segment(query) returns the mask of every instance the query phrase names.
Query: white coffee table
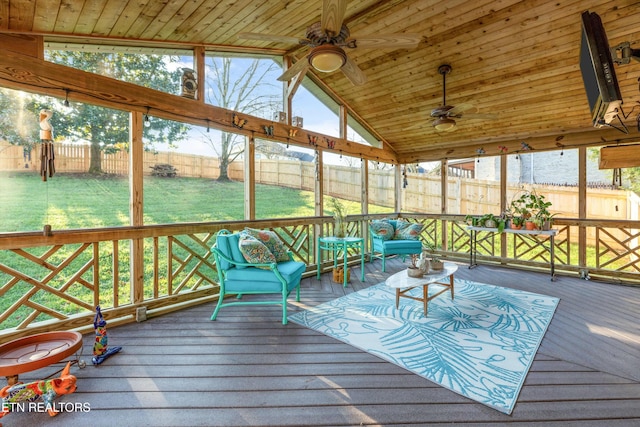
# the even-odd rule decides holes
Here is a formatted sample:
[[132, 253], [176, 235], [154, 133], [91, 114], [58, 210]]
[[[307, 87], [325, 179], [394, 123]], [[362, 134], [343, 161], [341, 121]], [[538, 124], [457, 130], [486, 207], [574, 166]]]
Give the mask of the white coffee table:
[[[445, 262], [443, 270], [432, 270], [427, 274], [420, 278], [409, 277], [406, 270], [402, 270], [386, 279], [385, 285], [396, 290], [396, 308], [398, 308], [400, 296], [418, 301], [423, 302], [424, 314], [427, 317], [428, 309], [428, 302], [450, 289], [451, 298], [454, 299], [454, 274], [458, 268], [456, 264], [449, 262]], [[423, 297], [421, 298], [406, 294], [411, 290], [420, 286], [423, 288]], [[435, 284], [445, 287], [431, 296], [428, 295], [428, 285]], [[448, 282], [441, 282], [448, 277]]]

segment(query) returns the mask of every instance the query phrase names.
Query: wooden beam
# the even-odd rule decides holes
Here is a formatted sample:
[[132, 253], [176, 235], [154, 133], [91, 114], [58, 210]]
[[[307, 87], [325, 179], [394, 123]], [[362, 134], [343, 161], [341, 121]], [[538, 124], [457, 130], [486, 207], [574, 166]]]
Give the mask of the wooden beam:
[[457, 146], [443, 142], [438, 145], [431, 144], [433, 148], [407, 153], [398, 153], [398, 161], [402, 163], [414, 163], [426, 161], [438, 161], [442, 159], [455, 159], [475, 157], [479, 149], [483, 149], [487, 156], [493, 155], [526, 153], [532, 151], [544, 151], [576, 148], [593, 146], [629, 144], [638, 140], [637, 135], [623, 133], [617, 130], [608, 128], [602, 129], [589, 128], [562, 135], [550, 135], [521, 138], [514, 137], [502, 139], [488, 138], [484, 140], [474, 141], [472, 143], [464, 142]]
[[281, 56], [285, 54], [286, 50], [279, 48], [267, 48], [234, 46], [209, 43], [199, 43], [161, 40], [143, 39], [138, 38], [134, 39], [125, 37], [93, 35], [89, 36], [85, 35], [76, 35], [67, 33], [63, 34], [49, 31], [23, 31], [0, 29], [0, 33], [10, 35], [26, 37], [37, 37], [46, 38], [47, 43], [52, 43], [82, 45], [123, 46], [135, 48], [145, 48], [175, 50], [191, 50], [197, 47], [201, 47], [208, 51], [240, 54], [247, 55], [262, 55]]
[[35, 58], [42, 59], [44, 58], [44, 44], [42, 36], [32, 35], [28, 35], [10, 34], [0, 33], [0, 45], [3, 49], [23, 55], [27, 55]]
[[[151, 115], [161, 118], [205, 127], [209, 126], [225, 131], [249, 136], [255, 134], [264, 139], [306, 147], [313, 146], [319, 150], [378, 160], [389, 163], [397, 163], [396, 156], [391, 150], [376, 148], [345, 139], [306, 130], [242, 113], [236, 112], [187, 98], [158, 91], [130, 83], [90, 73], [0, 49], [0, 86], [62, 98], [66, 96], [67, 90], [69, 100], [127, 111], [147, 112]], [[264, 128], [273, 126], [273, 134], [268, 136]]]
[[600, 154], [599, 169], [614, 169], [640, 166], [640, 144], [634, 144], [632, 145], [626, 145], [607, 147], [601, 147]]

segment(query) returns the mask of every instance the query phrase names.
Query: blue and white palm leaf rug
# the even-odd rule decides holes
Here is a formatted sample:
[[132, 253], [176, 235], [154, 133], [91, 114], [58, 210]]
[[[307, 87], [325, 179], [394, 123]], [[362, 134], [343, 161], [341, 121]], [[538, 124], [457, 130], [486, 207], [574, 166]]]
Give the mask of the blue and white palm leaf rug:
[[[424, 316], [422, 303], [406, 298], [400, 298], [399, 309], [395, 309], [395, 290], [387, 287], [382, 283], [289, 316], [289, 320], [337, 339], [393, 363], [455, 392], [507, 414], [511, 414], [523, 383], [542, 339], [552, 318], [559, 300], [553, 297], [464, 280], [455, 279], [455, 300], [446, 292], [428, 303], [428, 317]], [[429, 294], [434, 293], [443, 288], [437, 285], [429, 285]], [[422, 290], [421, 287], [412, 290], [413, 295], [421, 297]]]

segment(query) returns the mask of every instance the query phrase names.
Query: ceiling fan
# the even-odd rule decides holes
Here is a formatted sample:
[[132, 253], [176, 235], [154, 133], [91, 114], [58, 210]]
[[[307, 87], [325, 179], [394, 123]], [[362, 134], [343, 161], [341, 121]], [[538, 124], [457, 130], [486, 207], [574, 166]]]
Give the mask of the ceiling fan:
[[452, 68], [449, 64], [443, 64], [438, 67], [438, 73], [443, 76], [443, 100], [442, 105], [432, 110], [431, 115], [434, 119], [431, 125], [438, 131], [452, 131], [456, 129], [456, 123], [455, 119], [467, 118], [472, 119], [497, 119], [497, 115], [493, 114], [476, 114], [477, 108], [470, 104], [460, 104], [456, 106], [447, 105], [446, 100], [446, 75], [451, 72]]
[[321, 20], [309, 26], [303, 39], [286, 36], [269, 35], [257, 33], [241, 33], [237, 36], [242, 39], [302, 44], [311, 48], [304, 58], [297, 61], [277, 79], [285, 82], [299, 75], [304, 75], [311, 67], [318, 71], [328, 73], [340, 69], [349, 80], [355, 85], [363, 85], [366, 81], [366, 76], [353, 60], [346, 54], [345, 49], [368, 48], [382, 49], [387, 48], [398, 49], [416, 47], [423, 37], [417, 34], [394, 34], [351, 37], [349, 29], [343, 22], [347, 4], [347, 0], [323, 0]]

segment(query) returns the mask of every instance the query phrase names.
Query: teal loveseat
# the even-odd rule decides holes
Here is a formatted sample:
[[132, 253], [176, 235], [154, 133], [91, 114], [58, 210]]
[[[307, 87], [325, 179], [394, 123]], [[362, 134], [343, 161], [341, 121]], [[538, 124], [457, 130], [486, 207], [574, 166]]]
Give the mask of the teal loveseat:
[[[241, 249], [241, 233], [231, 233], [226, 230], [221, 230], [216, 237], [216, 242], [212, 249], [218, 271], [220, 290], [219, 299], [210, 320], [215, 320], [220, 309], [226, 306], [237, 305], [282, 304], [282, 323], [287, 325], [287, 298], [295, 288], [296, 294], [296, 301], [300, 301], [300, 283], [302, 275], [306, 269], [306, 263], [294, 261], [292, 255], [287, 252], [288, 259], [277, 262], [270, 262], [256, 263], [247, 261]], [[224, 301], [229, 294], [235, 294], [238, 300], [245, 294], [277, 294], [279, 298], [274, 300], [246, 301]]]
[[407, 222], [400, 219], [385, 219], [383, 220], [374, 220], [369, 223], [371, 254], [370, 252], [370, 262], [375, 258], [380, 258], [382, 261], [382, 271], [386, 272], [385, 258], [390, 255], [399, 255], [403, 257], [403, 262], [407, 255], [419, 255], [422, 251], [422, 244], [419, 237], [422, 230], [421, 224]]

